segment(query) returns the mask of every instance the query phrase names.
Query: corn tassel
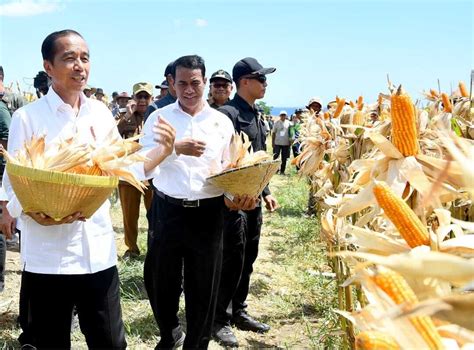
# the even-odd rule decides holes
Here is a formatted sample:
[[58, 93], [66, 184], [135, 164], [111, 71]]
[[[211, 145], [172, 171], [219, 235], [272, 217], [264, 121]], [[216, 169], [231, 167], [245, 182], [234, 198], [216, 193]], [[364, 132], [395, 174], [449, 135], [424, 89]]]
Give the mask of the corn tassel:
[[[394, 271], [387, 269], [382, 270], [378, 269], [372, 279], [376, 285], [386, 293], [397, 305], [406, 304], [408, 307], [418, 302], [418, 299], [413, 291], [406, 281], [401, 275]], [[414, 327], [425, 341], [430, 349], [444, 349], [441, 338], [430, 316], [416, 316], [408, 318]]]
[[462, 98], [463, 97], [469, 97], [469, 94], [465, 85], [463, 82], [459, 82], [459, 90]]
[[417, 135], [416, 118], [414, 106], [409, 95], [403, 92], [401, 84], [396, 93], [391, 96], [391, 106], [392, 128], [392, 142], [399, 151], [405, 156], [413, 156], [419, 153], [419, 147]]
[[441, 95], [444, 108], [444, 111], [447, 113], [452, 113], [452, 105], [449, 97], [446, 93], [442, 93]]
[[381, 332], [375, 331], [365, 331], [358, 334], [355, 339], [355, 345], [357, 350], [395, 350], [400, 349], [400, 347], [394, 338]]
[[420, 220], [403, 199], [397, 196], [385, 182], [379, 182], [374, 187], [373, 192], [379, 205], [384, 211], [386, 215], [396, 227], [399, 230], [400, 234], [411, 248], [422, 245], [429, 245], [430, 241], [428, 232], [426, 228]]

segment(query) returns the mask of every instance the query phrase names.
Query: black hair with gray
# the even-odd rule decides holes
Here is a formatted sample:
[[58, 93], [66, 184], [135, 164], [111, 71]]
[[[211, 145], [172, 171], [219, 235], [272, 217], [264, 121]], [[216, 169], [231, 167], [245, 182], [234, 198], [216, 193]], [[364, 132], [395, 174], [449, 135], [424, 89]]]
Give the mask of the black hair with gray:
[[202, 76], [204, 79], [206, 71], [205, 64], [205, 63], [203, 58], [197, 55], [190, 55], [186, 56], [183, 56], [174, 61], [171, 74], [174, 80], [176, 77], [176, 71], [177, 67], [180, 67], [190, 69], [197, 69], [201, 70]]
[[82, 38], [82, 35], [75, 31], [70, 29], [58, 31], [49, 34], [43, 41], [41, 49], [43, 60], [46, 60], [50, 62], [53, 62], [56, 51], [56, 40], [62, 37], [72, 35], [76, 35]]

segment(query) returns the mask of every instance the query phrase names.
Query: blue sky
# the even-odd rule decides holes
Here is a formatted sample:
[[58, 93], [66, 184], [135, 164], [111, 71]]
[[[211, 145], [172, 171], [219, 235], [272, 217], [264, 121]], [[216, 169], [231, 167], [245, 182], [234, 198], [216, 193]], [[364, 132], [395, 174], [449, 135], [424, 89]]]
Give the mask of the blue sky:
[[179, 56], [199, 53], [205, 60], [209, 76], [214, 71], [221, 68], [231, 71], [236, 61], [247, 56], [254, 56], [265, 67], [277, 67], [276, 73], [268, 76], [269, 85], [264, 101], [273, 106], [304, 106], [311, 96], [320, 96], [326, 103], [337, 95], [354, 100], [360, 93], [369, 101], [374, 101], [378, 93], [387, 91], [386, 74], [395, 84], [402, 83], [414, 98], [421, 98], [421, 90], [437, 87], [439, 78], [442, 90], [449, 92], [461, 79], [468, 84], [473, 66], [473, 1], [412, 0], [320, 1], [277, 0], [165, 1], [116, 0], [112, 1], [52, 1], [34, 0], [22, 1], [0, 0], [0, 64], [4, 66], [7, 82], [18, 81], [24, 90], [28, 90], [34, 76], [42, 67], [40, 48], [43, 40], [50, 32], [67, 28], [75, 29], [83, 35], [89, 45], [92, 65], [89, 83], [96, 87], [102, 87], [109, 95], [113, 91], [131, 91], [132, 84], [139, 81], [162, 82], [165, 65]]

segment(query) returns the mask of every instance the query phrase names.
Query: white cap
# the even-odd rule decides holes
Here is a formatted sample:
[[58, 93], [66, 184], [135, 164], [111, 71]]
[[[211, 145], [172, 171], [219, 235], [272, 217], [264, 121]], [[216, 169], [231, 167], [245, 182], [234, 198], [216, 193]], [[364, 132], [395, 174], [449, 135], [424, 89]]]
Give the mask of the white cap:
[[279, 114], [280, 115], [284, 115], [288, 116], [288, 114], [285, 110], [281, 110]]

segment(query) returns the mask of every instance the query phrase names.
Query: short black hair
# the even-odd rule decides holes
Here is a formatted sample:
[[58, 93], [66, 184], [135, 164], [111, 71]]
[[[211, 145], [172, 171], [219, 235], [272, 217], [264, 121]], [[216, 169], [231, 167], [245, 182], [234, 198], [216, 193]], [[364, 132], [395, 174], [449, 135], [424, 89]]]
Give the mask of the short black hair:
[[4, 79], [4, 73], [3, 66], [0, 66], [0, 81], [3, 81]]
[[43, 41], [41, 49], [43, 60], [46, 60], [50, 62], [53, 62], [56, 51], [56, 40], [62, 37], [72, 35], [76, 35], [82, 38], [84, 37], [76, 31], [69, 29], [58, 31], [49, 34]]
[[174, 80], [176, 76], [176, 71], [177, 67], [180, 67], [190, 69], [200, 69], [202, 74], [203, 79], [205, 76], [206, 69], [205, 67], [205, 63], [203, 58], [197, 55], [190, 55], [186, 56], [183, 56], [174, 61], [171, 74]]

